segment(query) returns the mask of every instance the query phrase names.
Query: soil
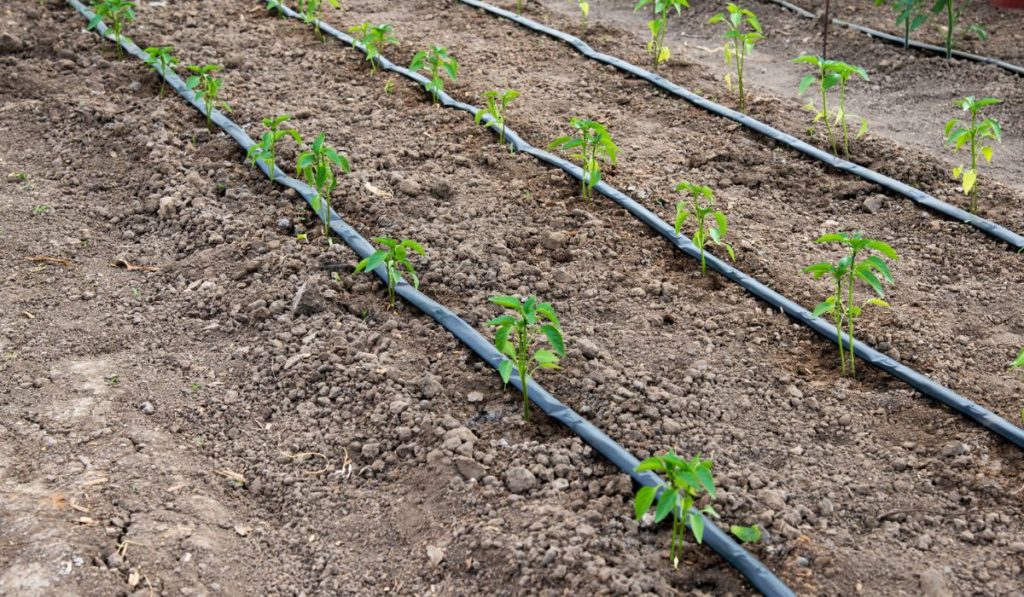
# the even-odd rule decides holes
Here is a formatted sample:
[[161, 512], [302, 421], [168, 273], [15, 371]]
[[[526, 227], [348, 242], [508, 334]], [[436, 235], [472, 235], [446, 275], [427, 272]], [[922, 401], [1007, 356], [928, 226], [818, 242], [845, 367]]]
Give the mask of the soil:
[[[0, 442], [0, 594], [381, 594], [749, 593], [751, 587], [711, 551], [691, 544], [677, 572], [666, 560], [668, 529], [641, 528], [633, 521], [629, 479], [543, 415], [521, 423], [517, 398], [498, 377], [426, 316], [388, 307], [384, 290], [371, 277], [350, 275], [357, 258], [339, 243], [328, 247], [300, 198], [268, 183], [225, 135], [206, 131], [202, 119], [135, 62], [121, 59], [61, 2], [4, 4], [0, 123], [18, 143], [0, 145], [3, 172], [22, 172], [0, 185], [0, 249], [4, 257]], [[432, 106], [421, 90], [402, 79], [371, 73], [357, 52], [263, 11], [262, 3], [184, 1], [143, 4], [130, 34], [140, 46], [173, 44], [183, 63], [222, 63], [231, 116], [256, 137], [261, 118], [287, 112], [307, 139], [320, 132], [353, 160], [353, 174], [342, 178], [333, 205], [363, 235], [418, 239], [428, 248], [420, 266], [423, 290], [482, 330], [495, 314], [488, 295], [538, 293], [557, 306], [570, 345], [564, 371], [539, 378], [547, 388], [641, 458], [667, 448], [714, 457], [722, 525], [761, 523], [767, 536], [748, 548], [800, 594], [1015, 594], [1024, 570], [1021, 451], [883, 375], [863, 367], [857, 380], [838, 377], [835, 348], [679, 254], [620, 209], [599, 198], [584, 204], [570, 179], [524, 155], [511, 155], [465, 114]], [[808, 306], [827, 290], [799, 272], [805, 264], [835, 255], [814, 245], [816, 235], [843, 226], [890, 241], [902, 255], [888, 299], [894, 308], [865, 315], [861, 337], [1007, 418], [1016, 418], [1023, 381], [1005, 368], [1024, 340], [1021, 258], [962, 224], [940, 220], [903, 199], [817, 165], [513, 25], [452, 2], [358, 0], [325, 18], [336, 25], [388, 21], [403, 43], [385, 54], [403, 64], [431, 41], [449, 46], [463, 67], [450, 92], [470, 102], [489, 88], [523, 90], [508, 123], [538, 147], [565, 131], [569, 115], [597, 117], [608, 125], [623, 152], [606, 179], [669, 218], [677, 180], [711, 184], [728, 216], [741, 268]], [[858, 159], [950, 201], [961, 200], [947, 180], [948, 158], [879, 131], [855, 146]], [[626, 58], [643, 61], [642, 30], [610, 17], [614, 12], [595, 6], [587, 41]], [[1024, 194], [1011, 171], [994, 169], [982, 201], [984, 214], [1008, 225], [1024, 222]], [[751, 113], [793, 133], [807, 127], [797, 99], [757, 87]], [[679, 60], [665, 74], [691, 89], [720, 90], [716, 68]], [[528, 4], [528, 15], [572, 31], [578, 21], [556, 1]], [[279, 163], [292, 164], [295, 146], [285, 147]]]

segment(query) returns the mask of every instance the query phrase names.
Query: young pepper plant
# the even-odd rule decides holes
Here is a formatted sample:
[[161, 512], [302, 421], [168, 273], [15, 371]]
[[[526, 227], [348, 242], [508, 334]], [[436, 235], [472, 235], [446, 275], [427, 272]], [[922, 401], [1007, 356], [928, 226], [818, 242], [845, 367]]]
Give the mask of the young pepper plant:
[[491, 90], [484, 93], [483, 96], [486, 101], [486, 106], [484, 109], [477, 111], [474, 119], [476, 124], [480, 125], [485, 116], [490, 116], [490, 120], [482, 124], [486, 127], [491, 127], [497, 129], [499, 138], [499, 144], [505, 146], [505, 125], [508, 106], [521, 95], [518, 91], [510, 89], [502, 92]]
[[219, 108], [225, 111], [230, 111], [229, 105], [219, 99], [220, 90], [224, 79], [212, 76], [223, 69], [221, 65], [210, 64], [206, 65], [187, 65], [187, 70], [194, 73], [186, 79], [186, 85], [189, 89], [194, 91], [196, 95], [205, 106], [207, 127], [212, 129], [212, 113], [215, 108]]
[[297, 159], [296, 169], [315, 192], [312, 202], [313, 209], [320, 215], [324, 237], [331, 243], [330, 234], [331, 195], [337, 184], [335, 168], [347, 174], [351, 171], [349, 162], [346, 156], [338, 152], [327, 144], [324, 133], [320, 133], [307, 151], [301, 152]]
[[[727, 27], [723, 49], [723, 54], [726, 65], [735, 65], [739, 108], [741, 112], [745, 112], [745, 95], [743, 79], [745, 60], [752, 54], [755, 42], [763, 38], [763, 31], [755, 13], [730, 2], [727, 6], [728, 16], [723, 13], [717, 13], [709, 19], [709, 23], [723, 22]], [[732, 88], [730, 74], [725, 74], [725, 81], [727, 88]]]
[[[639, 489], [634, 498], [634, 510], [637, 521], [641, 520], [654, 507], [654, 522], [659, 523], [672, 515], [672, 527], [669, 556], [674, 568], [678, 568], [684, 550], [686, 529], [688, 526], [694, 539], [699, 545], [703, 540], [705, 525], [703, 515], [718, 519], [718, 514], [710, 503], [698, 511], [693, 507], [705, 494], [713, 500], [716, 496], [716, 489], [712, 473], [713, 461], [697, 456], [688, 460], [677, 456], [672, 449], [665, 454], [652, 456], [637, 465], [635, 472], [653, 471], [666, 477], [655, 486], [645, 486]], [[731, 532], [744, 542], [758, 541], [761, 536], [760, 528], [755, 525], [751, 527], [732, 525]]]
[[[888, 265], [882, 256], [896, 262], [899, 258], [895, 250], [885, 242], [863, 237], [859, 231], [851, 234], [843, 233], [826, 234], [816, 239], [819, 244], [835, 243], [846, 247], [848, 253], [836, 263], [823, 262], [810, 265], [802, 270], [817, 279], [827, 276], [831, 279], [833, 286], [832, 294], [815, 307], [812, 314], [815, 318], [827, 313], [831, 315], [835, 324], [842, 374], [856, 376], [854, 344], [855, 340], [855, 323], [866, 306], [871, 305], [887, 308], [889, 304], [884, 300], [883, 281], [893, 283], [893, 278]], [[858, 279], [870, 286], [875, 295], [859, 305], [855, 303], [854, 286]], [[842, 336], [844, 324], [848, 335], [849, 349], [844, 349]], [[865, 255], [872, 250], [882, 255]]]
[[272, 118], [266, 118], [262, 120], [263, 126], [268, 129], [261, 137], [259, 142], [250, 147], [247, 153], [247, 159], [254, 167], [259, 160], [268, 166], [268, 177], [273, 181], [275, 172], [276, 148], [278, 142], [285, 137], [291, 137], [295, 143], [301, 145], [302, 139], [299, 133], [294, 128], [282, 128], [283, 124], [293, 117], [287, 114]]
[[581, 195], [584, 200], [592, 199], [592, 190], [600, 181], [602, 176], [601, 161], [614, 165], [617, 159], [618, 150], [606, 128], [599, 122], [587, 119], [573, 118], [569, 120], [571, 126], [578, 131], [578, 135], [570, 135], [557, 138], [548, 144], [548, 149], [559, 149], [565, 151], [575, 150], [569, 157], [581, 160], [583, 174], [581, 180]]
[[[500, 363], [498, 369], [504, 383], [508, 384], [514, 369], [519, 375], [523, 404], [523, 420], [530, 421], [530, 407], [527, 385], [528, 380], [539, 370], [559, 369], [559, 360], [565, 357], [565, 346], [559, 319], [551, 303], [539, 302], [536, 296], [531, 296], [524, 302], [514, 296], [491, 296], [490, 302], [514, 311], [515, 315], [505, 314], [489, 321], [488, 325], [496, 327], [494, 343], [496, 348], [508, 358]], [[551, 350], [539, 347], [545, 339]]]
[[366, 59], [370, 64], [371, 74], [375, 74], [379, 66], [379, 59], [381, 55], [381, 50], [386, 46], [392, 44], [398, 44], [399, 40], [393, 34], [393, 27], [387, 24], [373, 25], [367, 21], [362, 24], [347, 29], [365, 49]]
[[164, 77], [170, 72], [174, 72], [174, 67], [179, 63], [179, 59], [173, 55], [174, 48], [170, 46], [162, 47], [149, 47], [144, 50], [146, 56], [144, 60], [160, 77], [160, 84], [159, 95], [163, 98], [166, 84]]
[[[927, 0], [894, 0], [892, 7], [897, 15], [895, 23], [897, 27], [902, 26], [903, 32], [904, 48], [909, 49], [910, 34], [922, 26], [928, 19], [930, 12], [926, 6]], [[878, 6], [885, 4], [886, 0], [875, 0], [875, 5]]]
[[586, 0], [566, 0], [570, 3], [577, 3], [581, 16], [581, 24], [583, 29], [586, 30], [588, 23], [588, 18], [590, 7], [590, 3]]
[[975, 33], [981, 41], [985, 40], [988, 36], [986, 29], [980, 24], [972, 24], [965, 28], [957, 38], [956, 33], [962, 17], [974, 0], [961, 0], [958, 4], [958, 0], [937, 0], [932, 8], [932, 14], [939, 15], [946, 12], [945, 39], [946, 58], [951, 59], [954, 46], [956, 42], [962, 40], [967, 33]]
[[[799, 93], [803, 94], [812, 84], [817, 84], [822, 105], [819, 111], [811, 101], [804, 107], [815, 113], [814, 121], [823, 120], [826, 126], [827, 136], [834, 154], [838, 156], [838, 145], [840, 133], [845, 155], [849, 159], [849, 136], [847, 120], [848, 115], [845, 104], [847, 83], [852, 78], [857, 77], [867, 81], [868, 77], [867, 72], [861, 67], [834, 60], [826, 60], [816, 56], [805, 55], [794, 59], [794, 62], [811, 64], [818, 73], [803, 77], [799, 86]], [[834, 111], [828, 110], [827, 92], [838, 86], [838, 109]], [[868, 130], [868, 121], [860, 116], [860, 125], [856, 138], [860, 138]], [[833, 126], [839, 128], [838, 132], [834, 131]]]
[[987, 138], [1001, 143], [1001, 127], [996, 120], [988, 117], [982, 118], [981, 111], [986, 107], [1001, 103], [1001, 100], [994, 98], [986, 98], [978, 99], [970, 96], [954, 102], [966, 112], [970, 112], [970, 123], [956, 118], [950, 119], [945, 126], [944, 138], [947, 144], [951, 146], [954, 152], [961, 150], [965, 145], [969, 147], [971, 164], [968, 169], [962, 165], [953, 169], [953, 178], [960, 180], [963, 192], [970, 197], [970, 209], [973, 214], [977, 212], [977, 170], [979, 153], [983, 156], [987, 162], [991, 162], [993, 154], [993, 146], [985, 144]]
[[688, 0], [639, 0], [634, 7], [634, 11], [638, 11], [648, 5], [652, 5], [653, 11], [653, 19], [647, 22], [651, 38], [647, 45], [647, 51], [652, 57], [655, 71], [661, 63], [668, 61], [671, 56], [671, 51], [665, 43], [669, 13], [674, 9], [679, 16], [683, 8], [690, 8]]
[[429, 70], [430, 78], [424, 87], [431, 94], [435, 104], [439, 103], [440, 95], [444, 90], [444, 80], [442, 76], [445, 72], [453, 82], [457, 80], [459, 66], [457, 60], [449, 54], [447, 48], [433, 43], [429, 50], [421, 51], [415, 54], [409, 68], [413, 71]]
[[123, 56], [122, 42], [125, 38], [123, 31], [125, 25], [134, 21], [136, 16], [135, 12], [136, 2], [128, 0], [94, 0], [92, 8], [94, 15], [88, 23], [87, 30], [91, 30], [97, 27], [101, 21], [108, 22], [108, 27], [113, 36], [118, 57]]
[[1016, 358], [1011, 364], [1011, 368], [1017, 368], [1024, 369], [1024, 347], [1022, 347], [1020, 353]]
[[409, 258], [410, 250], [421, 256], [425, 256], [425, 251], [419, 243], [410, 239], [398, 241], [385, 237], [376, 237], [371, 240], [385, 248], [376, 251], [368, 257], [360, 261], [357, 265], [354, 274], [364, 271], [371, 272], [376, 269], [379, 265], [384, 264], [387, 272], [387, 284], [390, 308], [395, 308], [395, 287], [401, 276], [401, 269], [404, 268], [411, 279], [414, 288], [419, 288], [419, 279], [415, 269]]
[[332, 7], [336, 9], [341, 9], [340, 0], [298, 0], [298, 12], [302, 15], [304, 23], [308, 25], [312, 25], [319, 40], [324, 40], [320, 27], [320, 22], [322, 18], [325, 1]]
[[[677, 214], [675, 220], [675, 233], [678, 237], [683, 224], [691, 217], [695, 218], [696, 228], [691, 241], [700, 249], [701, 265], [701, 273], [706, 274], [705, 246], [711, 243], [724, 247], [731, 259], [735, 261], [734, 248], [723, 240], [727, 232], [727, 219], [724, 213], [715, 209], [713, 191], [709, 187], [702, 185], [695, 185], [684, 181], [675, 186], [675, 191], [689, 194], [688, 200], [678, 202], [676, 208]], [[707, 220], [710, 215], [715, 221], [715, 226], [709, 226]]]

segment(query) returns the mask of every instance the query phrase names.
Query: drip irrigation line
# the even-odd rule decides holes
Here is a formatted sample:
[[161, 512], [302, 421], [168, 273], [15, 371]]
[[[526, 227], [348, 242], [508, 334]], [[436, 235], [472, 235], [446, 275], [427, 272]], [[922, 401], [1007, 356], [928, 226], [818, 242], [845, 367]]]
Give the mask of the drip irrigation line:
[[[839, 343], [872, 366], [906, 383], [924, 395], [958, 412], [984, 428], [1024, 449], [1024, 430], [923, 374], [908, 367], [859, 340], [852, 343], [846, 333], [837, 334], [834, 326], [756, 279], [710, 253], [706, 253], [706, 264], [712, 269], [766, 303], [835, 344]], [[698, 261], [702, 258], [700, 250], [687, 236], [675, 234], [674, 227], [624, 193], [602, 180], [593, 188], [628, 211], [634, 217], [647, 225], [683, 253]], [[584, 174], [582, 168], [562, 158], [533, 146], [505, 124], [504, 133], [505, 139], [516, 151], [530, 155], [542, 162], [562, 170], [577, 180], [582, 180]], [[409, 79], [424, 88], [429, 81], [425, 76], [395, 64], [380, 54], [377, 59], [381, 70], [393, 72]], [[443, 91], [438, 94], [438, 101], [443, 106], [468, 112], [475, 117], [481, 108], [459, 101]], [[366, 54], [366, 49], [350, 36], [321, 21], [319, 30]], [[301, 21], [300, 15], [284, 6], [287, 15]], [[483, 121], [491, 122], [492, 118], [486, 114]]]
[[952, 220], [969, 224], [991, 237], [1008, 245], [1018, 252], [1024, 250], [1024, 236], [991, 221], [949, 204], [921, 190], [871, 169], [838, 157], [756, 119], [709, 100], [685, 88], [643, 68], [610, 55], [596, 51], [579, 38], [479, 0], [457, 0], [464, 4], [512, 21], [519, 25], [531, 30], [567, 43], [585, 57], [610, 66], [644, 80], [666, 92], [681, 98], [695, 106], [738, 123], [747, 128], [836, 169], [859, 177], [908, 198], [917, 204]]
[[[653, 472], [636, 472], [639, 459], [571, 408], [563, 404], [533, 379], [527, 379], [528, 398], [550, 417], [560, 422], [627, 475], [638, 485], [659, 487], [663, 481]], [[397, 295], [434, 320], [495, 370], [506, 359], [490, 341], [452, 311], [427, 296], [401, 278], [394, 289]], [[769, 597], [795, 597], [795, 593], [755, 557], [740, 546], [694, 507], [692, 510], [704, 519], [703, 542], [735, 568], [760, 592]], [[361, 258], [369, 257], [376, 249], [331, 208], [327, 216], [329, 228]], [[244, 130], [217, 109], [209, 115], [212, 121], [233, 139], [246, 153], [255, 143]], [[161, 70], [160, 74], [168, 84], [202, 114], [207, 115], [206, 107], [173, 71]], [[299, 193], [312, 208], [316, 191], [305, 183], [284, 174], [280, 168], [275, 168], [272, 180]], [[145, 62], [145, 53], [128, 38], [122, 38], [120, 46], [129, 54]], [[68, 4], [88, 20], [95, 15], [78, 0], [67, 0]], [[384, 283], [389, 277], [385, 266], [381, 265], [373, 271]], [[100, 21], [96, 32], [109, 41], [114, 41], [107, 33], [107, 27]], [[518, 391], [523, 390], [518, 375], [513, 375], [509, 383]], [[256, 165], [270, 178], [269, 167], [261, 159]], [[344, 35], [323, 23], [322, 30], [336, 36]], [[281, 8], [294, 19], [299, 16], [285, 6]], [[313, 210], [320, 217], [319, 210]]]
[[[1024, 67], [995, 58], [952, 49], [952, 56], [956, 58], [996, 66], [1014, 74], [1024, 76]], [[846, 27], [884, 41], [903, 46], [905, 42], [903, 37], [850, 22], [834, 17], [831, 22], [836, 25]], [[817, 15], [785, 0], [763, 0], [766, 2], [778, 5], [795, 13], [801, 17], [811, 19], [817, 18]], [[909, 46], [915, 49], [946, 56], [946, 47], [910, 40]]]

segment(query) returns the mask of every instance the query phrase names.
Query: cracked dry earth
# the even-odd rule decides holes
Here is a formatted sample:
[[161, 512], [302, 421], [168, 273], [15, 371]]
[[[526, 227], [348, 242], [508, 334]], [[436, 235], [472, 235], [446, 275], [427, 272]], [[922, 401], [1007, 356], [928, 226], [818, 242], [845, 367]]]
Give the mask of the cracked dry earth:
[[[568, 432], [539, 414], [527, 425], [497, 376], [428, 318], [402, 306], [391, 311], [377, 282], [350, 274], [357, 257], [340, 243], [327, 247], [299, 196], [271, 185], [243, 162], [242, 152], [175, 96], [160, 97], [154, 76], [98, 39], [64, 3], [17, 1], [0, 6], [0, 125], [13, 142], [0, 145], [0, 252], [3, 264], [0, 340], [0, 594], [749, 594], [752, 588], [709, 549], [691, 545], [678, 572], [666, 561], [667, 532], [633, 522], [630, 481]], [[1019, 595], [1024, 554], [1019, 451], [873, 370], [855, 380], [837, 379], [832, 347], [715, 276], [699, 278], [693, 265], [608, 201], [580, 202], [566, 176], [500, 148], [464, 114], [432, 107], [419, 90], [397, 77], [389, 95], [355, 52], [263, 11], [261, 2], [142, 2], [131, 36], [141, 45], [173, 44], [184, 63], [221, 62], [233, 118], [255, 137], [262, 117], [289, 111], [306, 138], [322, 131], [353, 160], [354, 174], [341, 180], [334, 207], [365, 236], [415, 237], [427, 246], [421, 288], [481, 330], [495, 313], [485, 299], [495, 293], [539, 293], [556, 304], [570, 345], [564, 371], [540, 381], [640, 458], [668, 447], [715, 457], [722, 523], [761, 524], [767, 536], [750, 550], [800, 594]], [[508, 84], [544, 92], [524, 95], [515, 127], [537, 146], [560, 133], [572, 107], [610, 120], [629, 156], [608, 178], [666, 216], [664, 180], [706, 174], [734, 215], [741, 266], [808, 305], [820, 289], [798, 274], [808, 241], [836, 219], [906, 237], [893, 300], [904, 307], [865, 325], [865, 337], [1007, 417], [1019, 409], [1020, 382], [1002, 368], [1005, 349], [1022, 344], [1019, 261], [973, 233], [734, 130], [578, 57], [567, 48], [452, 2], [360, 0], [327, 17], [335, 25], [391, 21], [404, 44], [388, 53], [403, 62], [430, 40], [449, 44], [464, 65], [454, 95], [473, 102], [484, 89]], [[800, 107], [766, 94], [759, 116], [795, 123]], [[1007, 219], [1022, 213], [1021, 190], [1008, 182], [996, 190]], [[716, 73], [694, 64], [672, 70], [687, 85], [713, 85]], [[874, 162], [904, 154], [896, 139], [878, 138], [865, 148]], [[598, 39], [632, 39], [627, 23], [594, 26]], [[725, 137], [738, 153], [680, 150], [679, 138], [698, 148]], [[943, 167], [936, 157], [907, 151], [907, 160], [932, 174]], [[573, 26], [543, 3], [529, 3], [532, 17]], [[965, 264], [951, 269], [939, 252], [966, 246]], [[808, 179], [828, 202], [804, 197]], [[579, 95], [572, 92], [579, 79], [600, 82]], [[770, 175], [779, 164], [793, 165], [785, 177]], [[874, 197], [883, 213], [861, 208]]]

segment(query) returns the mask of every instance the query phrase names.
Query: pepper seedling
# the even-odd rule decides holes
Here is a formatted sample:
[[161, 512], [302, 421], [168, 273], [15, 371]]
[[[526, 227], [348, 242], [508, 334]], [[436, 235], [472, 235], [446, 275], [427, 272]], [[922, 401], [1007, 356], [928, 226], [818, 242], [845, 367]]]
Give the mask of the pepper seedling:
[[[888, 308], [889, 304], [884, 300], [883, 281], [893, 283], [893, 277], [885, 260], [877, 255], [863, 256], [870, 251], [874, 251], [893, 261], [900, 259], [895, 250], [885, 242], [863, 237], [859, 231], [851, 234], [843, 233], [826, 234], [816, 239], [819, 244], [836, 243], [846, 247], [848, 252], [836, 263], [823, 262], [810, 265], [802, 270], [817, 279], [828, 276], [833, 284], [833, 293], [816, 306], [812, 313], [815, 318], [827, 313], [831, 315], [835, 324], [842, 374], [856, 375], [854, 345], [855, 339], [855, 322], [866, 306], [871, 305]], [[858, 306], [855, 302], [854, 286], [857, 279], [867, 284], [876, 294]], [[844, 323], [847, 329], [849, 348], [844, 350], [842, 335]]]
[[1011, 368], [1020, 368], [1024, 369], [1024, 347], [1022, 347], [1020, 353], [1017, 357], [1011, 364]]
[[118, 57], [123, 56], [122, 42], [125, 38], [123, 31], [125, 25], [135, 20], [135, 15], [136, 2], [128, 0], [94, 0], [92, 8], [94, 15], [88, 22], [87, 30], [91, 30], [97, 27], [102, 20], [109, 23], [108, 27], [114, 38]]
[[298, 12], [302, 15], [304, 23], [313, 26], [315, 33], [320, 41], [324, 41], [320, 26], [320, 22], [322, 18], [325, 1], [332, 7], [336, 9], [341, 9], [340, 0], [298, 0]]
[[587, 119], [571, 118], [570, 125], [578, 131], [578, 135], [571, 135], [560, 137], [549, 143], [548, 149], [559, 149], [563, 151], [575, 150], [569, 157], [580, 160], [582, 165], [581, 194], [584, 200], [592, 199], [592, 190], [600, 181], [602, 176], [601, 160], [613, 165], [616, 163], [618, 150], [606, 128], [599, 122]]
[[440, 100], [440, 95], [444, 90], [444, 81], [442, 73], [446, 73], [453, 83], [457, 78], [459, 66], [457, 60], [449, 55], [447, 48], [433, 43], [429, 49], [416, 53], [409, 67], [411, 71], [429, 70], [430, 77], [424, 87], [432, 96], [434, 103], [438, 104]]
[[335, 168], [339, 169], [346, 174], [350, 173], [350, 163], [346, 156], [338, 152], [327, 144], [325, 134], [321, 133], [316, 137], [309, 150], [299, 153], [296, 164], [296, 169], [303, 177], [309, 186], [313, 188], [312, 207], [320, 215], [324, 237], [330, 242], [331, 195], [337, 184]]
[[[691, 241], [700, 249], [701, 267], [702, 275], [706, 273], [705, 247], [710, 243], [724, 247], [731, 259], [735, 261], [734, 248], [723, 240], [728, 230], [727, 218], [724, 213], [714, 208], [714, 197], [712, 189], [703, 185], [696, 185], [683, 181], [676, 185], [675, 191], [689, 194], [688, 200], [678, 202], [676, 208], [677, 213], [674, 226], [675, 234], [679, 236], [682, 225], [691, 217], [695, 219], [697, 227]], [[715, 220], [715, 226], [709, 226], [707, 222], [708, 215]]]
[[[560, 369], [558, 363], [565, 355], [565, 347], [560, 322], [554, 308], [550, 303], [539, 302], [537, 296], [530, 296], [525, 302], [514, 296], [491, 296], [490, 302], [514, 311], [515, 315], [505, 314], [489, 321], [488, 325], [496, 327], [494, 345], [507, 359], [500, 362], [498, 369], [504, 384], [508, 384], [514, 369], [518, 372], [523, 400], [523, 420], [530, 421], [530, 406], [527, 383], [538, 370]], [[546, 339], [551, 350], [538, 346]]]
[[970, 212], [977, 213], [977, 170], [979, 152], [990, 163], [993, 155], [992, 145], [985, 145], [987, 138], [1001, 143], [1001, 126], [994, 118], [981, 118], [981, 111], [986, 107], [1001, 103], [1000, 99], [990, 98], [975, 99], [972, 95], [953, 103], [970, 113], [970, 123], [965, 122], [957, 118], [950, 119], [946, 124], [944, 134], [945, 141], [955, 153], [969, 143], [971, 166], [967, 169], [962, 165], [953, 169], [953, 179], [960, 180], [963, 192], [970, 197]]
[[[803, 94], [812, 84], [817, 84], [822, 105], [819, 111], [811, 101], [804, 108], [815, 113], [814, 121], [823, 120], [826, 126], [827, 135], [834, 154], [838, 155], [838, 135], [833, 130], [833, 125], [839, 128], [845, 155], [849, 159], [849, 137], [847, 121], [848, 114], [845, 106], [847, 82], [852, 78], [857, 77], [867, 81], [868, 77], [867, 72], [861, 67], [834, 60], [826, 60], [816, 56], [805, 55], [795, 58], [793, 62], [810, 64], [817, 70], [817, 74], [804, 76], [799, 84], [799, 93]], [[833, 112], [828, 109], [827, 98], [827, 91], [838, 86], [839, 109]], [[868, 131], [868, 121], [864, 118], [859, 116], [861, 122], [856, 138], [863, 136]]]
[[386, 45], [399, 43], [398, 39], [393, 35], [393, 27], [387, 24], [373, 25], [368, 22], [347, 29], [365, 49], [366, 59], [371, 65], [371, 74], [375, 74], [379, 66], [379, 59], [381, 55], [381, 51]]
[[932, 14], [939, 15], [944, 12], [946, 13], [945, 42], [946, 58], [951, 60], [954, 44], [964, 38], [967, 33], [975, 33], [983, 42], [989, 35], [982, 24], [972, 24], [963, 29], [958, 38], [955, 33], [959, 27], [961, 19], [974, 0], [964, 0], [958, 3], [957, 0], [937, 0], [932, 8]]
[[165, 78], [169, 72], [174, 72], [175, 65], [179, 64], [179, 59], [172, 54], [174, 50], [173, 46], [165, 46], [163, 47], [149, 47], [144, 50], [146, 56], [144, 60], [160, 77], [160, 83], [159, 96], [163, 97], [166, 84]]
[[484, 93], [483, 96], [486, 101], [486, 106], [483, 110], [478, 110], [474, 118], [476, 124], [480, 125], [485, 116], [490, 116], [490, 120], [483, 122], [483, 126], [488, 127], [497, 128], [499, 139], [499, 145], [505, 145], [505, 125], [508, 106], [521, 95], [518, 91], [512, 89], [501, 92], [491, 90]]
[[[892, 7], [897, 15], [895, 23], [897, 27], [902, 26], [903, 32], [904, 48], [908, 50], [911, 31], [915, 31], [923, 25], [927, 20], [930, 13], [926, 7], [926, 0], [894, 0]], [[878, 6], [885, 4], [886, 0], [875, 0], [875, 5]]]
[[570, 3], [577, 3], [581, 16], [581, 24], [584, 30], [588, 27], [588, 18], [590, 7], [590, 3], [586, 0], [566, 0]]
[[[673, 449], [664, 454], [649, 457], [638, 464], [634, 471], [643, 472], [650, 471], [663, 474], [666, 479], [659, 478], [658, 485], [641, 487], [634, 496], [634, 509], [636, 520], [640, 521], [654, 507], [654, 523], [660, 523], [671, 515], [673, 521], [669, 555], [674, 568], [678, 569], [685, 543], [685, 534], [688, 526], [695, 541], [700, 545], [703, 541], [705, 522], [703, 516], [719, 518], [718, 514], [709, 503], [699, 510], [693, 506], [705, 496], [713, 500], [716, 496], [716, 488], [711, 470], [713, 466], [712, 460], [697, 456], [688, 460], [677, 456]], [[733, 525], [730, 531], [744, 542], [760, 540], [761, 530], [756, 525], [749, 527]]]
[[425, 256], [425, 251], [421, 245], [414, 240], [408, 239], [398, 241], [385, 237], [376, 237], [371, 240], [380, 245], [384, 245], [384, 249], [378, 250], [358, 263], [354, 273], [364, 272], [371, 272], [384, 263], [387, 273], [387, 284], [390, 308], [395, 308], [395, 286], [401, 278], [401, 269], [404, 268], [411, 279], [414, 288], [419, 288], [419, 279], [415, 269], [409, 258], [409, 252], [412, 251], [421, 256]]
[[653, 19], [647, 22], [651, 38], [647, 45], [647, 51], [652, 57], [655, 71], [660, 64], [669, 60], [671, 53], [664, 40], [667, 32], [668, 18], [670, 11], [674, 9], [677, 15], [681, 15], [682, 8], [690, 8], [688, 0], [639, 0], [634, 7], [634, 11], [638, 11], [648, 5], [652, 5], [653, 11]]
[[516, 14], [521, 16], [523, 8], [528, 0], [516, 0], [515, 9], [516, 7]]
[[[763, 30], [755, 13], [731, 3], [727, 4], [728, 17], [723, 13], [717, 13], [709, 19], [709, 23], [724, 22], [727, 27], [723, 49], [723, 54], [726, 65], [735, 65], [740, 112], [745, 112], [745, 96], [743, 80], [745, 59], [752, 54], [755, 42], [763, 38]], [[727, 88], [732, 89], [730, 74], [725, 74], [725, 81]]]
[[196, 95], [204, 105], [206, 114], [207, 127], [212, 130], [212, 113], [215, 108], [219, 108], [225, 111], [230, 111], [229, 105], [219, 99], [220, 90], [224, 79], [212, 76], [223, 69], [221, 65], [209, 64], [207, 65], [187, 65], [187, 69], [194, 74], [185, 79], [187, 88], [194, 91]]
[[273, 181], [275, 171], [276, 145], [284, 137], [291, 137], [297, 144], [302, 145], [302, 139], [299, 133], [293, 128], [282, 128], [283, 124], [293, 117], [286, 114], [273, 118], [266, 118], [262, 120], [263, 126], [268, 129], [261, 137], [259, 142], [250, 147], [247, 153], [247, 159], [254, 167], [259, 160], [268, 166], [268, 178]]

